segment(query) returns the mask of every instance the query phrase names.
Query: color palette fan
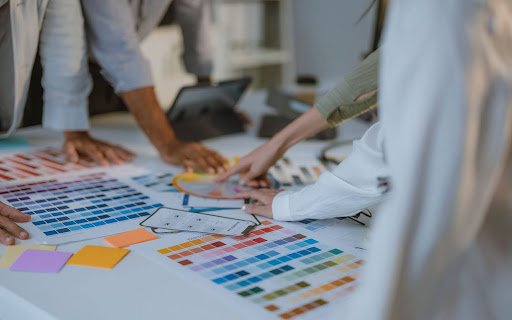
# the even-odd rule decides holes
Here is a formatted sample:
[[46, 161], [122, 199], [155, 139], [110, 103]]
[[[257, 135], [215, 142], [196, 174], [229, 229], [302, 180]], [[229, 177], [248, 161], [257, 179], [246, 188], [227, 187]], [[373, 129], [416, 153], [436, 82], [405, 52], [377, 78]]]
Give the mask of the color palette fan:
[[53, 178], [39, 179], [22, 183], [12, 183], [0, 188], [0, 200], [31, 216], [31, 221], [23, 225], [33, 236], [44, 243], [57, 244], [94, 238], [130, 230], [138, 223], [139, 218], [147, 216], [163, 205], [153, 200], [149, 196], [111, 175], [104, 172], [98, 172], [82, 175], [58, 175]]
[[361, 259], [340, 249], [319, 241], [301, 232], [297, 232], [284, 224], [275, 224], [265, 219], [260, 228], [243, 237], [229, 237], [218, 235], [211, 235], [200, 238], [191, 238], [191, 233], [182, 233], [169, 238], [164, 238], [137, 246], [133, 249], [190, 279], [195, 279], [203, 287], [209, 286], [213, 290], [229, 299], [236, 297], [247, 303], [247, 307], [261, 312], [263, 316], [268, 316], [268, 311], [282, 319], [293, 319], [297, 318], [320, 319], [334, 302], [338, 305], [355, 288], [362, 263]]
[[[218, 199], [244, 199], [240, 194], [244, 191], [251, 190], [252, 188], [239, 185], [236, 180], [227, 180], [229, 181], [219, 183], [214, 181], [217, 175], [204, 174], [200, 173], [192, 173], [184, 172], [186, 173], [181, 173], [175, 176], [173, 183], [174, 187], [180, 191], [190, 195], [207, 198]], [[279, 188], [279, 184], [275, 181], [271, 181], [271, 188]]]

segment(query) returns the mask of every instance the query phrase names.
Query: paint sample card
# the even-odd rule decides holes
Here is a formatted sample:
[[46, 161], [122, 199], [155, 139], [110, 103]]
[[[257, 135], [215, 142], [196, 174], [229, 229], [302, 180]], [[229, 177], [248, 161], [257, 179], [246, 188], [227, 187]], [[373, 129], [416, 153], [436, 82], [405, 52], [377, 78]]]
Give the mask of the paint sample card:
[[265, 219], [259, 228], [242, 237], [232, 237], [217, 235], [202, 237], [194, 237], [189, 233], [181, 233], [137, 246], [133, 249], [204, 287], [210, 288], [227, 299], [233, 299], [233, 305], [239, 305], [246, 310], [250, 308], [264, 317], [272, 314], [281, 319], [320, 319], [325, 317], [331, 306], [338, 308], [347, 301], [346, 297], [355, 289], [363, 262], [356, 254], [325, 242], [318, 241], [306, 232], [293, 230], [293, 224], [285, 223], [275, 223]]
[[18, 148], [22, 148], [30, 146], [30, 145], [28, 141], [25, 137], [21, 136], [16, 136], [12, 137], [11, 135], [11, 137], [4, 139], [0, 140], [0, 150], [6, 150]]
[[172, 180], [173, 182], [174, 174], [170, 172], [158, 172], [154, 173], [150, 173], [142, 175], [137, 176], [132, 178], [134, 181], [148, 188], [158, 192], [179, 192], [173, 185]]
[[113, 248], [107, 247], [87, 245], [77, 252], [66, 264], [74, 265], [107, 269], [111, 269], [128, 254], [131, 250], [125, 249]]
[[23, 252], [28, 249], [44, 250], [51, 251], [55, 251], [57, 246], [47, 245], [10, 245], [12, 246], [7, 246], [5, 251], [0, 261], [0, 267], [10, 267]]
[[96, 167], [93, 163], [82, 161], [78, 163], [71, 163], [66, 161], [64, 156], [61, 151], [51, 148], [46, 149], [36, 150], [27, 152], [13, 153], [6, 155], [4, 154], [0, 155], [0, 182], [13, 181], [23, 179], [48, 176], [52, 175], [79, 171]]
[[224, 209], [235, 208], [241, 208], [245, 203], [244, 199], [229, 200], [221, 199], [215, 199], [203, 198], [186, 194], [183, 197], [182, 207], [201, 209], [202, 208], [220, 208]]
[[[136, 228], [142, 217], [148, 216], [163, 204], [153, 200], [146, 194], [114, 176], [114, 169], [110, 169], [108, 175], [105, 171], [81, 175], [61, 175], [50, 178], [27, 181], [22, 183], [6, 184], [0, 188], [0, 200], [31, 216], [31, 222], [21, 224], [34, 237], [43, 243], [58, 244], [100, 237], [130, 230]], [[135, 170], [130, 166], [117, 168], [128, 172]]]
[[70, 252], [65, 252], [42, 250], [26, 249], [11, 266], [9, 269], [15, 271], [37, 272], [44, 273], [58, 273], [64, 265], [73, 254]]
[[296, 159], [291, 160], [290, 158], [285, 157], [276, 163], [269, 171], [272, 176], [281, 183], [282, 187], [301, 187], [315, 182], [326, 169], [319, 161], [304, 160]]
[[122, 248], [127, 247], [131, 245], [153, 240], [158, 239], [158, 237], [150, 232], [142, 228], [137, 229], [115, 235], [104, 238], [104, 241], [114, 247], [118, 248]]

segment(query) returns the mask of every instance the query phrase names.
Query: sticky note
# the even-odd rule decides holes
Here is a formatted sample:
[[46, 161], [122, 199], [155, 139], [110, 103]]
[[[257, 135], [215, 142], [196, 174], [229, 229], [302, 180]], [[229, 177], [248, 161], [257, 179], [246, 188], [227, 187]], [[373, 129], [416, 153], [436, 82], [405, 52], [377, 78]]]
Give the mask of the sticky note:
[[37, 272], [46, 273], [58, 273], [65, 263], [71, 257], [73, 253], [69, 252], [65, 252], [42, 250], [28, 249], [23, 252], [15, 262], [11, 265], [10, 270], [19, 271]]
[[122, 259], [131, 251], [127, 249], [112, 248], [108, 247], [96, 246], [89, 245], [84, 247], [75, 254], [67, 263], [67, 264], [98, 268], [111, 269]]
[[158, 239], [157, 236], [148, 231], [143, 228], [139, 228], [134, 230], [115, 235], [103, 238], [105, 242], [117, 248], [123, 248], [135, 244], [153, 240]]
[[13, 245], [11, 246], [7, 246], [3, 256], [0, 261], [0, 267], [10, 267], [23, 252], [28, 249], [32, 249], [52, 251], [56, 251], [56, 246], [46, 245]]

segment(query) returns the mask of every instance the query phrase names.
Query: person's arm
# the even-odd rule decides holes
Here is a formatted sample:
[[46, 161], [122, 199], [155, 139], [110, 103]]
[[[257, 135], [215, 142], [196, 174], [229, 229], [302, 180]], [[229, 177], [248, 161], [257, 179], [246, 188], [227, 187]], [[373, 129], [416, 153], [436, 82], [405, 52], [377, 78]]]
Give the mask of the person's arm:
[[187, 72], [195, 74], [199, 83], [211, 83], [211, 75], [213, 68], [213, 58], [211, 26], [211, 18], [210, 1], [202, 0], [174, 0], [173, 7], [175, 11], [176, 21], [181, 27], [184, 49], [183, 56], [183, 61]]
[[80, 155], [93, 159], [99, 164], [107, 166], [111, 162], [115, 164], [120, 164], [131, 159], [131, 153], [121, 147], [112, 145], [90, 137], [88, 133], [88, 98], [92, 85], [88, 70], [83, 18], [79, 0], [53, 0], [48, 3], [41, 28], [40, 35], [39, 51], [43, 68], [42, 83], [44, 90], [44, 101], [43, 126], [49, 128], [64, 132], [64, 140], [63, 150], [70, 161], [77, 162]]
[[277, 190], [260, 190], [248, 191], [242, 195], [258, 200], [258, 204], [244, 206], [245, 211], [283, 221], [296, 221], [310, 218], [319, 219], [354, 215], [365, 208], [380, 202], [386, 197], [385, 189], [379, 184], [379, 177], [388, 177], [387, 168], [384, 161], [383, 144], [383, 135], [380, 123], [377, 123], [369, 129], [361, 139], [354, 142], [353, 152], [332, 172], [325, 171], [316, 183], [296, 191], [275, 192]]
[[225, 173], [219, 176], [218, 181], [223, 181], [240, 172], [239, 183], [254, 186], [268, 186], [266, 175], [270, 167], [285, 154], [290, 147], [322, 131], [330, 126], [337, 125], [346, 120], [359, 115], [375, 107], [377, 102], [378, 58], [379, 52], [375, 51], [352, 72], [333, 88], [315, 104], [313, 108], [295, 120], [262, 146], [245, 156]]
[[188, 170], [206, 170], [210, 172], [223, 171], [225, 165], [224, 158], [217, 153], [208, 149], [199, 143], [185, 143], [178, 140], [164, 113], [158, 104], [148, 63], [142, 55], [139, 45], [132, 13], [127, 0], [82, 0], [82, 6], [86, 22], [87, 40], [89, 47], [97, 61], [101, 66], [106, 79], [113, 84], [114, 88], [120, 95], [129, 110], [135, 117], [139, 125], [157, 149], [162, 159], [170, 164], [183, 165]]

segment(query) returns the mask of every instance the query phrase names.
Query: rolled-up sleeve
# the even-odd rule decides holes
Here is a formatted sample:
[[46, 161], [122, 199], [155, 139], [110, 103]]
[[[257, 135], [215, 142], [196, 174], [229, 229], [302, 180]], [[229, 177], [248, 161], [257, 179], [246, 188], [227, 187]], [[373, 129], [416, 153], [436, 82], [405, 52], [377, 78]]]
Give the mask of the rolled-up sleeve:
[[91, 80], [88, 73], [83, 19], [79, 0], [50, 0], [48, 4], [41, 29], [39, 50], [43, 69], [42, 84], [44, 91], [44, 103], [43, 126], [49, 128], [62, 131], [67, 130], [87, 130], [89, 126], [88, 121], [88, 98], [91, 88]]
[[174, 6], [176, 13], [176, 19], [182, 30], [184, 47], [183, 59], [186, 70], [191, 73], [201, 76], [206, 76], [211, 74], [213, 69], [211, 36], [210, 1], [202, 0], [175, 0]]
[[134, 18], [127, 0], [82, 0], [82, 6], [85, 18], [87, 43], [91, 52], [96, 60], [101, 66], [103, 75], [112, 85], [116, 92], [124, 92], [153, 85], [149, 63], [143, 56], [139, 46]]
[[296, 221], [310, 218], [321, 219], [354, 215], [363, 209], [376, 204], [383, 200], [387, 195], [383, 187], [379, 186], [379, 178], [388, 176], [388, 170], [384, 160], [384, 154], [382, 149], [383, 141], [383, 135], [380, 122], [371, 127], [359, 141], [354, 142], [354, 147], [352, 153], [332, 172], [327, 171], [322, 174], [317, 182], [298, 191], [285, 191], [280, 193], [274, 198], [272, 206], [274, 220], [287, 221]]
[[377, 89], [378, 87], [378, 79], [379, 49], [371, 54], [352, 72], [343, 79], [326, 94], [319, 99], [315, 104], [315, 108], [323, 115], [332, 127], [344, 121], [361, 114], [369, 110], [377, 105], [377, 93], [374, 94], [361, 101], [355, 101], [359, 96]]

